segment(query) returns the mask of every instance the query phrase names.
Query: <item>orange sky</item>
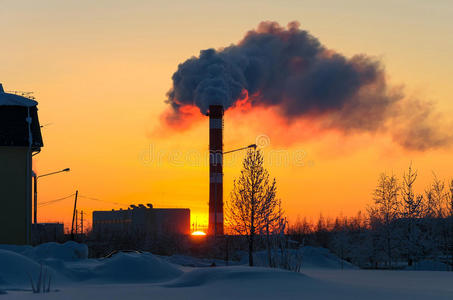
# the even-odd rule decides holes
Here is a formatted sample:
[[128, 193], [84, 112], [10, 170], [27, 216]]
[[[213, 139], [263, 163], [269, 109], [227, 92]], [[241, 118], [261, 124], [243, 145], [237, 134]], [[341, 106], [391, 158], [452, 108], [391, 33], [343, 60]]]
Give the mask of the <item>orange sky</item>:
[[[357, 1], [332, 1], [328, 4], [319, 4], [315, 1], [260, 1], [219, 3], [199, 0], [190, 2], [116, 1], [41, 1], [26, 4], [3, 0], [0, 4], [0, 25], [3, 30], [0, 51], [0, 80], [6, 90], [34, 91], [39, 104], [39, 115], [42, 124], [52, 123], [43, 128], [44, 148], [34, 161], [37, 172], [42, 174], [70, 166], [72, 172], [42, 178], [39, 183], [39, 202], [47, 201], [70, 195], [78, 188], [81, 195], [97, 198], [105, 202], [80, 198], [79, 207], [89, 214], [94, 210], [126, 207], [130, 204], [152, 203], [157, 207], [189, 207], [192, 211], [192, 221], [207, 222], [208, 172], [206, 157], [208, 142], [208, 120], [204, 117], [188, 131], [175, 133], [159, 132], [160, 116], [166, 108], [165, 95], [171, 85], [171, 76], [181, 62], [205, 48], [226, 46], [241, 39], [245, 32], [264, 20], [274, 20], [284, 24], [296, 20], [328, 47], [349, 56], [360, 52], [381, 58], [392, 84], [404, 84], [407, 95], [437, 102], [438, 110], [450, 115], [453, 111], [451, 76], [453, 72], [453, 22], [451, 18], [453, 7], [448, 1], [436, 1], [436, 5], [421, 1], [380, 1], [372, 5]], [[225, 150], [253, 143], [258, 136], [268, 136], [271, 144], [264, 148], [268, 170], [278, 179], [279, 194], [291, 221], [300, 215], [315, 218], [321, 213], [329, 216], [354, 214], [368, 205], [379, 172], [388, 171], [400, 175], [412, 160], [420, 172], [418, 187], [421, 191], [435, 172], [441, 178], [452, 176], [451, 149], [441, 149], [422, 153], [405, 151], [391, 141], [387, 134], [342, 136], [334, 132], [326, 133], [292, 144], [285, 143], [284, 135], [305, 134], [297, 128], [292, 131], [262, 123], [262, 111], [240, 116], [228, 112], [225, 117]], [[38, 214], [39, 221], [64, 221], [68, 226], [72, 215], [72, 201], [68, 200], [40, 208]], [[243, 153], [225, 160], [225, 199], [231, 189], [232, 181], [239, 173]]]

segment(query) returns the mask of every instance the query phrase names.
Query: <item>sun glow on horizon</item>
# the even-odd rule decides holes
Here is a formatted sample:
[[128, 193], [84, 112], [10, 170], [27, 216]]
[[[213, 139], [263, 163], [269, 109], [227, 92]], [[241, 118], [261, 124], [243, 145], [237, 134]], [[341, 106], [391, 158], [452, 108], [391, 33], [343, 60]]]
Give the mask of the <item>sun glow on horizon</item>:
[[206, 233], [202, 231], [195, 231], [190, 235], [197, 236], [206, 236]]

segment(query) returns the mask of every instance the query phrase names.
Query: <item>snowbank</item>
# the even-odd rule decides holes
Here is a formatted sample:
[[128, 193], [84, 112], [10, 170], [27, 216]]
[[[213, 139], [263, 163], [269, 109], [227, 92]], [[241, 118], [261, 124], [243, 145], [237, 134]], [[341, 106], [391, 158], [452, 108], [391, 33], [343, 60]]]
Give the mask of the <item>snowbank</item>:
[[[0, 253], [0, 289], [30, 288], [30, 275], [36, 281], [42, 266], [52, 277], [52, 283], [59, 285], [77, 282], [118, 283], [145, 282], [159, 282], [171, 280], [181, 275], [182, 271], [168, 262], [149, 253], [138, 254], [134, 253], [119, 253], [107, 259], [87, 259], [88, 250], [86, 245], [69, 242], [64, 244], [48, 243], [36, 247], [22, 246], [1, 246]], [[6, 248], [11, 250], [3, 250]]]
[[[5, 250], [0, 250], [0, 286], [3, 287], [7, 286], [22, 287], [30, 287], [30, 277], [31, 275], [35, 280], [41, 269], [40, 264], [20, 254], [11, 251]], [[49, 272], [54, 273], [53, 271], [49, 269]]]
[[64, 261], [69, 261], [88, 258], [88, 248], [85, 244], [81, 244], [71, 241], [62, 244], [54, 243], [55, 242], [42, 244], [33, 248], [33, 250], [27, 251], [23, 254], [37, 260], [49, 258], [56, 259], [60, 259]]
[[88, 258], [88, 248], [85, 244], [81, 244], [71, 241], [61, 244], [55, 242], [47, 243], [42, 244], [35, 247], [27, 246], [5, 245], [0, 245], [0, 249], [11, 251], [21, 254], [30, 258], [38, 261], [49, 258], [54, 259], [60, 259], [64, 261], [69, 261]]
[[15, 252], [21, 254], [22, 254], [26, 252], [34, 250], [32, 246], [24, 245], [14, 245], [0, 244], [0, 250], [5, 250]]
[[239, 283], [245, 280], [250, 281], [268, 279], [277, 279], [280, 281], [309, 279], [308, 277], [300, 273], [286, 271], [282, 270], [256, 267], [252, 268], [243, 266], [234, 266], [230, 267], [218, 267], [194, 269], [193, 271], [187, 272], [182, 276], [171, 282], [163, 285], [165, 287], [192, 287], [209, 285], [215, 282], [226, 281], [232, 283]]
[[59, 259], [67, 261], [73, 260], [86, 259], [88, 258], [88, 249], [87, 245], [70, 241], [63, 244], [52, 243], [48, 243], [40, 245], [35, 248], [34, 255], [39, 258], [50, 258]]
[[348, 262], [341, 259], [329, 250], [325, 248], [319, 247], [306, 246], [301, 249], [302, 253], [302, 268], [308, 268], [339, 269], [358, 269], [358, 267]]
[[[306, 246], [299, 249], [288, 249], [284, 255], [288, 255], [288, 258], [281, 258], [281, 253], [277, 250], [274, 251], [272, 255], [274, 261], [285, 260], [292, 264], [301, 264], [301, 268], [302, 270], [306, 268], [315, 269], [321, 268], [324, 269], [356, 269], [359, 268], [346, 261], [342, 260], [326, 248], [318, 247]], [[268, 266], [268, 257], [266, 251], [259, 251], [254, 253], [254, 266]], [[248, 252], [241, 252], [241, 257], [240, 264], [248, 264]]]
[[[7, 292], [9, 297], [17, 299], [44, 298], [51, 300], [94, 299], [170, 299], [288, 299], [407, 299], [453, 299], [453, 272], [349, 270], [340, 270], [341, 260], [326, 249], [313, 247], [306, 247], [295, 251], [303, 254], [303, 274], [276, 269], [256, 267], [252, 268], [243, 266], [191, 268], [179, 268], [163, 259], [148, 253], [119, 253], [107, 259], [75, 259], [71, 256], [62, 255], [58, 258], [50, 258], [39, 251], [32, 251], [39, 260], [17, 253], [31, 251], [29, 247], [18, 247], [16, 252], [9, 250], [0, 250], [0, 293]], [[52, 275], [52, 289], [58, 289], [59, 293], [51, 293], [44, 295], [31, 295], [29, 273], [36, 281], [41, 268], [40, 263], [47, 266]], [[181, 256], [172, 258], [181, 263], [201, 262], [205, 260]], [[266, 259], [265, 252], [260, 252], [257, 257]], [[344, 269], [349, 265], [344, 262]], [[52, 245], [47, 247], [52, 250]]]
[[408, 267], [410, 266], [405, 267], [406, 270], [430, 271], [451, 271], [450, 266], [444, 263], [438, 261], [430, 260], [424, 260], [413, 264], [415, 265]]
[[[200, 258], [193, 257], [185, 255], [173, 255], [171, 256], [158, 256], [161, 258], [165, 260], [170, 263], [182, 266], [189, 267], [211, 267], [214, 262], [216, 266], [224, 266], [226, 265], [225, 260], [216, 259]], [[240, 263], [232, 261], [229, 261], [229, 265], [237, 265]]]
[[97, 281], [116, 282], [159, 282], [176, 278], [182, 274], [181, 270], [165, 261], [149, 253], [143, 253], [139, 254], [135, 253], [120, 253], [115, 254], [113, 257], [107, 259], [103, 259], [100, 264], [92, 269], [92, 278]]

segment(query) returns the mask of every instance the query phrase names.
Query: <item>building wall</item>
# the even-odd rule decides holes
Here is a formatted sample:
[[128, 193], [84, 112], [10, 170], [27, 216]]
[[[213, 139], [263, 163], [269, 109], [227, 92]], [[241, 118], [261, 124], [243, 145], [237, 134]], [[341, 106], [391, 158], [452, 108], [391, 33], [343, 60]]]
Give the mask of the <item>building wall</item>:
[[64, 223], [39, 223], [37, 224], [32, 224], [32, 244], [34, 245], [49, 242], [62, 242], [65, 240], [64, 229]]
[[158, 234], [190, 234], [190, 209], [166, 209], [134, 208], [136, 209], [104, 211], [97, 211], [93, 212], [93, 231], [97, 233], [127, 233], [139, 231], [143, 233]]
[[[0, 212], [0, 244], [27, 244], [30, 239], [31, 219], [31, 194], [27, 196], [27, 188], [31, 189], [31, 178], [27, 178], [27, 165], [28, 147], [0, 147], [0, 203], [1, 207]], [[31, 155], [30, 158], [30, 165], [29, 170], [31, 175]]]
[[93, 211], [93, 225], [92, 230], [95, 232], [101, 233], [105, 231], [110, 232], [123, 232], [127, 233], [131, 231], [133, 227], [132, 224], [132, 210], [117, 210], [113, 211]]
[[190, 209], [153, 209], [153, 218], [154, 226], [158, 232], [190, 234]]

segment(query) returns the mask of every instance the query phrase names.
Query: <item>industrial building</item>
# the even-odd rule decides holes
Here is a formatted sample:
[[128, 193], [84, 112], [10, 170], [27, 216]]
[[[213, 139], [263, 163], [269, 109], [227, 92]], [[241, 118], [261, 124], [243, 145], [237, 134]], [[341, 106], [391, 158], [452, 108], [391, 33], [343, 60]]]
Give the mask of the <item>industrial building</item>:
[[124, 209], [107, 211], [94, 211], [93, 216], [92, 229], [94, 233], [99, 234], [105, 233], [106, 234], [130, 234], [136, 232], [148, 234], [190, 234], [190, 209], [168, 208], [155, 208], [150, 204], [145, 205], [141, 204], [139, 206], [131, 205], [128, 209]]
[[0, 244], [29, 244], [31, 240], [32, 195], [31, 191], [32, 183], [32, 157], [34, 153], [38, 153], [43, 145], [38, 115], [37, 102], [32, 99], [13, 93], [6, 93], [3, 88], [2, 84], [0, 84], [0, 204], [2, 208], [0, 211]]
[[34, 245], [49, 242], [61, 242], [65, 240], [64, 227], [64, 223], [38, 223], [32, 225], [32, 244]]

